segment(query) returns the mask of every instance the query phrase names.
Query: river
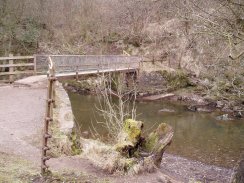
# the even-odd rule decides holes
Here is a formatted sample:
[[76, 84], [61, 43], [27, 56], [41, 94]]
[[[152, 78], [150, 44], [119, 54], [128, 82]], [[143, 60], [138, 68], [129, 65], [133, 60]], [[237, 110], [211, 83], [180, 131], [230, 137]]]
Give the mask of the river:
[[[220, 121], [216, 120], [217, 113], [189, 112], [183, 104], [160, 101], [154, 101], [152, 102], [139, 102], [136, 104], [137, 110], [137, 120], [143, 121], [145, 125], [145, 129], [149, 129], [147, 132], [156, 128], [158, 123], [165, 122], [171, 125], [174, 130], [173, 142], [167, 152], [171, 154], [202, 162], [207, 164], [220, 166], [228, 168], [232, 168], [236, 163], [243, 152], [244, 154], [244, 120]], [[80, 125], [82, 131], [89, 131], [92, 127], [92, 123], [101, 135], [106, 134], [106, 130], [101, 125], [95, 122], [103, 120], [99, 116], [96, 110], [96, 106], [98, 105], [98, 97], [91, 95], [80, 95], [69, 92], [69, 95], [74, 115], [76, 120]], [[167, 109], [174, 110], [174, 112], [158, 112], [162, 109]]]

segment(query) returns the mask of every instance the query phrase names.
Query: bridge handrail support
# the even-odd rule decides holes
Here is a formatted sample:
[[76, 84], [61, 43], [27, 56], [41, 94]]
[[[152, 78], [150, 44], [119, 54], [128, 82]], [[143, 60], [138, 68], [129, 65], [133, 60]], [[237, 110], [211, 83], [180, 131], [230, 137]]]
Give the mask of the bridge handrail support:
[[56, 79], [55, 76], [54, 66], [51, 58], [49, 56], [49, 61], [48, 78], [47, 98], [46, 105], [46, 111], [44, 123], [43, 138], [42, 150], [41, 165], [41, 173], [42, 175], [48, 172], [48, 167], [46, 163], [46, 161], [50, 159], [51, 158], [47, 156], [47, 151], [50, 150], [50, 147], [48, 147], [48, 139], [51, 138], [51, 134], [49, 134], [49, 125], [53, 120], [53, 109], [55, 106], [55, 94], [54, 90], [55, 84]]

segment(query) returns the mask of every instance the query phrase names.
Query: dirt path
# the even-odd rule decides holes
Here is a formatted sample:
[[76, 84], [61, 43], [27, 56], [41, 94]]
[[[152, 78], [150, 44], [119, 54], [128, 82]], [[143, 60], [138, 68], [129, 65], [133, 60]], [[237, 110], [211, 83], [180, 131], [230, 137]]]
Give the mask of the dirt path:
[[34, 162], [38, 164], [40, 160], [40, 148], [39, 150], [40, 143], [41, 131], [44, 117], [45, 105], [46, 93], [46, 89], [42, 87], [38, 88], [24, 87], [5, 86], [0, 88], [0, 114], [1, 118], [0, 123], [1, 128], [0, 129], [1, 138], [0, 139], [0, 151], [6, 153], [18, 155]]

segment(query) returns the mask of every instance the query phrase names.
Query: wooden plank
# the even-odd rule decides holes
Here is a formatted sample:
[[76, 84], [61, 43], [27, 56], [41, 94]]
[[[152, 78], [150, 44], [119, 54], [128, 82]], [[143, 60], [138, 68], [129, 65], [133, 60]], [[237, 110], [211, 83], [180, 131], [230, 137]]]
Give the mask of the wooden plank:
[[[9, 81], [11, 84], [14, 80], [14, 76], [13, 75], [9, 75]], [[12, 67], [9, 68], [9, 73], [10, 73], [14, 72], [14, 68]], [[13, 59], [9, 60], [9, 65], [13, 65], [13, 60], [11, 60]], [[13, 56], [13, 54], [9, 54], [9, 57], [12, 58]]]
[[9, 80], [0, 80], [0, 83], [9, 83]]
[[15, 56], [11, 57], [0, 57], [0, 61], [7, 60], [14, 60], [27, 59], [34, 59], [34, 56]]
[[0, 76], [11, 75], [25, 74], [33, 74], [34, 72], [34, 70], [29, 70], [31, 71], [21, 71], [7, 72], [0, 72]]
[[34, 63], [22, 63], [20, 64], [6, 64], [0, 65], [0, 68], [15, 67], [19, 67], [30, 66], [34, 66]]

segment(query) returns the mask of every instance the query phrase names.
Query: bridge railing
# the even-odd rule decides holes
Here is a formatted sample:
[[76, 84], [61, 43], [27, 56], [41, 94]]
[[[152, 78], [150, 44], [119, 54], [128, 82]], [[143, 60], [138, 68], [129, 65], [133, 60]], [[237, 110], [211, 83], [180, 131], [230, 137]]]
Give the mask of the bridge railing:
[[47, 91], [46, 110], [44, 122], [42, 148], [41, 153], [42, 151], [41, 160], [41, 173], [43, 174], [47, 172], [49, 167], [48, 166], [46, 162], [51, 158], [49, 157], [47, 151], [49, 151], [51, 149], [49, 145], [48, 147], [48, 139], [52, 138], [52, 134], [50, 133], [49, 124], [54, 121], [53, 118], [53, 109], [55, 106], [55, 82], [57, 79], [55, 76], [55, 71], [53, 62], [51, 58], [49, 56], [48, 73], [48, 84]]
[[50, 56], [52, 58], [54, 65], [56, 74], [57, 73], [63, 73], [76, 72], [93, 70], [95, 71], [99, 70], [114, 69], [114, 70], [118, 69], [127, 69], [125, 68], [134, 69], [139, 69], [140, 65], [141, 58], [140, 57], [128, 56], [108, 55], [110, 56], [104, 55], [53, 55], [37, 55], [37, 71], [38, 73], [45, 72], [48, 68], [47, 69], [48, 61], [48, 57]]
[[60, 73], [65, 73], [87, 71], [93, 71], [110, 70], [110, 71], [114, 70], [139, 69], [141, 61], [140, 57], [133, 56], [117, 55], [44, 55], [22, 56], [14, 56], [10, 54], [9, 57], [0, 57], [0, 82], [12, 82], [16, 79], [25, 76], [36, 74], [45, 74], [49, 68], [49, 57], [52, 59], [57, 75]]

